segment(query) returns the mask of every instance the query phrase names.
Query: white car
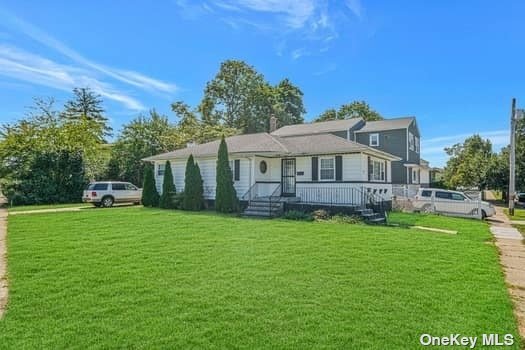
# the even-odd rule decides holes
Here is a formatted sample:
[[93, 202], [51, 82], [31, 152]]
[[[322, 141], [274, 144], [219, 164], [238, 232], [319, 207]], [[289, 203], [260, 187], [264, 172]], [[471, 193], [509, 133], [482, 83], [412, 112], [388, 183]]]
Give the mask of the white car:
[[91, 203], [96, 206], [109, 207], [113, 206], [114, 203], [129, 203], [140, 204], [143, 190], [128, 182], [106, 181], [101, 181], [99, 182], [91, 182], [83, 193], [82, 201], [84, 202]]
[[460, 216], [468, 216], [472, 217], [477, 216], [479, 208], [481, 211], [481, 219], [495, 215], [495, 209], [492, 204], [484, 201], [474, 200], [462, 192], [439, 189], [427, 188], [420, 188], [413, 201], [413, 206], [416, 211], [429, 212], [434, 212]]

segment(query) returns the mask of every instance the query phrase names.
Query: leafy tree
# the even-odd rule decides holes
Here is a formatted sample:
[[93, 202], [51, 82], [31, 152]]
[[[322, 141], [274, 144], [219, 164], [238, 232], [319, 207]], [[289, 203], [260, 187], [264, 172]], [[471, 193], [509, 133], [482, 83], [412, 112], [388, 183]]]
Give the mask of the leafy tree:
[[192, 155], [191, 154], [187, 161], [185, 173], [185, 184], [183, 202], [183, 208], [186, 210], [191, 210], [196, 211], [202, 209], [204, 201], [203, 194], [203, 182], [198, 164], [195, 163]]
[[146, 207], [158, 207], [159, 203], [159, 195], [156, 188], [154, 176], [154, 169], [152, 165], [148, 164], [144, 169], [144, 181], [142, 191], [142, 204]]
[[232, 60], [226, 60], [221, 65], [219, 71], [213, 80], [207, 83], [204, 93], [204, 99], [205, 103], [200, 106], [201, 112], [211, 121], [215, 123], [222, 122], [228, 127], [242, 129], [246, 128], [246, 119], [253, 118], [250, 108], [253, 102], [254, 93], [260, 85], [264, 83], [263, 77], [251, 66], [242, 61]]
[[73, 91], [74, 95], [74, 99], [67, 101], [65, 105], [65, 109], [63, 115], [65, 118], [74, 123], [81, 122], [85, 120], [92, 122], [98, 127], [93, 130], [93, 136], [97, 137], [99, 141], [103, 141], [105, 136], [110, 136], [112, 130], [108, 123], [108, 119], [104, 115], [105, 110], [102, 106], [103, 102], [100, 95], [97, 94], [88, 88], [74, 88]]
[[[494, 154], [491, 158], [489, 162], [486, 175], [487, 181], [487, 187], [491, 189], [498, 190], [505, 194], [508, 190], [509, 180], [509, 147], [504, 147], [499, 154]], [[506, 198], [506, 195], [503, 196]]]
[[175, 207], [174, 197], [176, 193], [176, 189], [172, 173], [171, 165], [168, 160], [165, 165], [165, 168], [163, 182], [163, 188], [159, 203], [159, 207], [166, 209], [174, 209]]
[[370, 108], [370, 106], [364, 101], [355, 101], [348, 104], [344, 104], [340, 106], [339, 110], [329, 109], [321, 114], [315, 121], [323, 121], [334, 120], [341, 119], [362, 118], [366, 121], [373, 121], [382, 120], [383, 118], [379, 113]]
[[139, 116], [124, 126], [119, 136], [111, 149], [111, 160], [108, 169], [111, 179], [115, 179], [129, 181], [136, 184], [142, 184], [143, 178], [145, 164], [141, 159], [157, 154], [171, 151], [175, 149], [179, 146], [176, 134], [176, 126], [169, 123], [168, 118], [158, 113], [154, 110], [150, 110], [149, 116]]
[[232, 172], [229, 165], [228, 150], [224, 137], [222, 136], [218, 152], [217, 168], [216, 173], [216, 186], [215, 207], [218, 212], [229, 213], [238, 211], [239, 207], [238, 200], [235, 188], [234, 188]]
[[449, 148], [445, 148], [446, 153], [450, 156], [444, 171], [444, 182], [448, 187], [455, 188], [460, 186], [469, 187], [476, 187], [483, 189], [487, 187], [487, 175], [490, 164], [493, 158], [492, 146], [490, 141], [482, 139], [479, 135], [473, 135], [465, 140], [465, 142], [456, 144]]
[[245, 133], [268, 131], [269, 120], [272, 115], [278, 118], [280, 125], [302, 123], [305, 111], [303, 103], [303, 92], [286, 78], [274, 87], [265, 81], [264, 77], [251, 66], [242, 61], [228, 60], [223, 62], [215, 78], [207, 84], [202, 101], [198, 108], [202, 121], [209, 125], [222, 124], [227, 127], [241, 130]]

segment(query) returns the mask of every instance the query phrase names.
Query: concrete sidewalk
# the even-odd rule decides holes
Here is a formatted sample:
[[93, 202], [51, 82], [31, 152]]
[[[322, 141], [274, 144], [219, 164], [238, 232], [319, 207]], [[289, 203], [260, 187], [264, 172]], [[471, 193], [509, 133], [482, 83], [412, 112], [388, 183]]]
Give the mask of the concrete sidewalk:
[[512, 227], [511, 222], [504, 213], [502, 207], [496, 207], [496, 215], [486, 220], [491, 225], [490, 229], [494, 236], [496, 241], [496, 245], [500, 252], [500, 262], [504, 272], [507, 285], [510, 294], [513, 300], [515, 313], [518, 320], [520, 335], [525, 339], [525, 246], [523, 243], [524, 238], [516, 228]]

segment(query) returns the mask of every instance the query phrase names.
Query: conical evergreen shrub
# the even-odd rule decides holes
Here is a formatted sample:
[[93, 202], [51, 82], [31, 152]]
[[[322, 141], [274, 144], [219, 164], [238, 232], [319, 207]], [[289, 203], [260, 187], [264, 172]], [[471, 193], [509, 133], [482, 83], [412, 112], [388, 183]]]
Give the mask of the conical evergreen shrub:
[[196, 211], [202, 209], [204, 200], [203, 199], [203, 183], [198, 164], [195, 163], [192, 155], [189, 156], [186, 166], [185, 177], [185, 185], [183, 203], [183, 209], [188, 210], [192, 210]]
[[172, 173], [171, 165], [168, 160], [165, 165], [165, 168], [162, 193], [160, 197], [159, 206], [160, 208], [169, 209], [175, 209], [175, 204], [174, 197], [176, 193], [176, 189]]
[[230, 168], [227, 145], [223, 136], [221, 140], [218, 152], [218, 156], [216, 172], [216, 186], [215, 207], [217, 212], [229, 213], [238, 211], [239, 206], [236, 191], [234, 187], [232, 172]]
[[151, 164], [147, 164], [144, 169], [145, 174], [144, 175], [144, 180], [142, 192], [142, 204], [147, 207], [157, 207], [159, 204], [159, 195], [156, 188], [154, 176], [154, 169]]

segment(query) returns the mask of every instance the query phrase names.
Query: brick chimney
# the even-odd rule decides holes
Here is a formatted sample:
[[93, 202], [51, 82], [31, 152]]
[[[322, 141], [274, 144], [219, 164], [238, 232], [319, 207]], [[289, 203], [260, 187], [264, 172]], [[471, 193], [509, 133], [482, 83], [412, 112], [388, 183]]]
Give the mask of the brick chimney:
[[277, 119], [276, 117], [272, 115], [269, 122], [269, 132], [271, 133], [277, 129]]

